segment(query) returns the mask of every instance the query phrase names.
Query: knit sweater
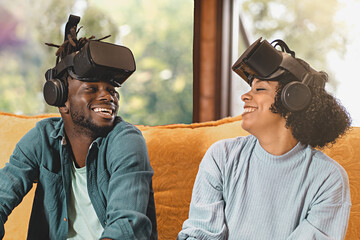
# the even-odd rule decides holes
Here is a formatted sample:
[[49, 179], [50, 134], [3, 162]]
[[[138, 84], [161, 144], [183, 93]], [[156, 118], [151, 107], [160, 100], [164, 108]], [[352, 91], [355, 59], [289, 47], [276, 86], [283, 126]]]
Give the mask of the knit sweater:
[[274, 156], [265, 151], [254, 136], [249, 136], [219, 141], [210, 147], [202, 161], [194, 185], [190, 207], [189, 217], [183, 224], [183, 228], [177, 239], [217, 239], [221, 240], [264, 239], [344, 239], [348, 222], [351, 204], [348, 177], [344, 169], [336, 162], [321, 152], [310, 147], [299, 143], [291, 150], [282, 156]]

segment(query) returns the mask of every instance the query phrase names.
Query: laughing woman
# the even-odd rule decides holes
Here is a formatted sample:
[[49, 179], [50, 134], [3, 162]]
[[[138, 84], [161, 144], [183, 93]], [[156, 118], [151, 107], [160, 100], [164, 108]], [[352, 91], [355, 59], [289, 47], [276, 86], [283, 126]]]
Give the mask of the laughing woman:
[[315, 148], [321, 148], [332, 143], [349, 129], [351, 121], [347, 112], [324, 88], [327, 77], [326, 73], [316, 71], [304, 61], [295, 57], [295, 53], [281, 40], [276, 40], [274, 47], [265, 40], [259, 39], [248, 48], [234, 65], [233, 70], [237, 73], [251, 86], [251, 90], [242, 96], [244, 103], [242, 127], [249, 132], [249, 136], [219, 141], [210, 147], [202, 160], [194, 185], [190, 207], [189, 217], [184, 223], [177, 239], [227, 239], [231, 240], [246, 239], [344, 239], [348, 223], [351, 204], [348, 176], [343, 168], [336, 162]]

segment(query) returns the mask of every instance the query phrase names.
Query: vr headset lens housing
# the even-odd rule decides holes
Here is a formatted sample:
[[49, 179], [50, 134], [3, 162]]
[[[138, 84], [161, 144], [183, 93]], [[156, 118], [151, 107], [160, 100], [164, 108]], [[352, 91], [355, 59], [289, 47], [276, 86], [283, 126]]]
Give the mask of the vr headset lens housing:
[[255, 77], [262, 80], [274, 80], [286, 71], [290, 72], [298, 81], [302, 82], [303, 78], [307, 73], [312, 72], [317, 72], [310, 67], [310, 70], [306, 70], [295, 57], [295, 53], [290, 50], [285, 43], [280, 40], [277, 40], [273, 42], [279, 41], [282, 42], [281, 47], [286, 49], [287, 53], [278, 50], [265, 40], [263, 42], [260, 38], [250, 46], [240, 57], [235, 63], [232, 67], [232, 70], [242, 77], [249, 85]]
[[111, 83], [115, 86], [119, 86], [136, 70], [135, 61], [131, 50], [125, 47], [113, 44], [97, 41], [89, 41], [80, 51], [69, 55], [60, 61], [53, 69], [49, 69], [46, 74], [46, 79], [48, 79], [60, 77], [66, 69], [72, 77], [82, 81], [107, 81]]
[[236, 72], [241, 77], [250, 85], [253, 79], [253, 78], [266, 79], [271, 79], [273, 74], [278, 70], [283, 59], [282, 53], [276, 50], [270, 43], [265, 40], [263, 42], [260, 38], [252, 44], [240, 57], [235, 63], [232, 67], [232, 70]]

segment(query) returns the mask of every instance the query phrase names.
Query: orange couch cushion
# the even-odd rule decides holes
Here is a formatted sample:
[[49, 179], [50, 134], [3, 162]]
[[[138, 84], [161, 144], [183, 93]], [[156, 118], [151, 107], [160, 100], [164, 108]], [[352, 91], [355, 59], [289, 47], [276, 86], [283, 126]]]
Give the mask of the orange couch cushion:
[[[193, 184], [198, 170], [198, 166], [209, 145], [221, 139], [247, 135], [248, 133], [241, 128], [241, 117], [234, 117], [211, 122], [191, 124], [178, 124], [152, 127], [146, 126], [138, 126], [144, 136], [148, 146], [150, 161], [155, 172], [153, 180], [157, 213], [159, 240], [175, 239], [182, 226], [183, 221], [187, 218]], [[345, 239], [360, 239], [360, 187], [360, 128], [354, 128], [349, 133], [330, 149], [324, 148], [324, 152], [337, 161], [345, 168], [349, 175], [352, 201], [352, 205], [349, 228]], [[50, 115], [26, 117], [0, 113], [0, 155], [0, 167], [4, 166], [13, 150], [15, 145], [21, 137], [41, 119]], [[14, 210], [5, 226], [6, 232], [4, 239], [25, 239], [34, 191], [34, 187], [20, 205]]]

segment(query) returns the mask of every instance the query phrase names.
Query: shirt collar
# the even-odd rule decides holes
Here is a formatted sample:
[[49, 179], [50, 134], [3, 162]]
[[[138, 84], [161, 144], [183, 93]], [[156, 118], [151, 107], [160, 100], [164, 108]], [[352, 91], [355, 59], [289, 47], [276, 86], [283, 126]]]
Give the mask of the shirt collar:
[[65, 136], [64, 126], [62, 118], [60, 118], [60, 119], [54, 126], [54, 130], [50, 133], [50, 137], [55, 139], [60, 138], [62, 138], [62, 140]]
[[[65, 134], [64, 125], [62, 118], [60, 118], [60, 121], [55, 124], [54, 129], [50, 134], [50, 137], [55, 138], [53, 139], [61, 138], [61, 145], [66, 145], [67, 143]], [[90, 149], [93, 145], [96, 145], [98, 147], [100, 146], [102, 141], [103, 137], [98, 137], [97, 139], [93, 141], [94, 142], [90, 145]], [[119, 116], [117, 116], [115, 120], [115, 125], [120, 122], [123, 121], [121, 117]]]

